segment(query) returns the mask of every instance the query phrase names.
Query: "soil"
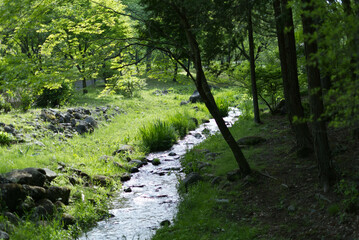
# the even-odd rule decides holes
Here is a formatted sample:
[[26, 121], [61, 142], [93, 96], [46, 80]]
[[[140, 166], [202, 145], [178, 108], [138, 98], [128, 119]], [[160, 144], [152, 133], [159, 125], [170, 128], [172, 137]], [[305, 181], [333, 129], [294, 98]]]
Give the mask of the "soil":
[[257, 237], [261, 239], [346, 239], [350, 240], [359, 239], [359, 143], [353, 139], [352, 131], [345, 129], [328, 129], [333, 161], [340, 177], [337, 183], [325, 194], [318, 181], [318, 172], [314, 155], [306, 158], [298, 158], [295, 149], [295, 140], [285, 116], [268, 116], [264, 120], [269, 132], [263, 134], [267, 141], [254, 147], [263, 149], [260, 154], [251, 157], [250, 161], [254, 162], [259, 166], [263, 166], [260, 170], [245, 178], [228, 186], [225, 192], [231, 192], [229, 197], [234, 203], [233, 208], [226, 210], [227, 217], [245, 224], [259, 227], [259, 229], [265, 229]]

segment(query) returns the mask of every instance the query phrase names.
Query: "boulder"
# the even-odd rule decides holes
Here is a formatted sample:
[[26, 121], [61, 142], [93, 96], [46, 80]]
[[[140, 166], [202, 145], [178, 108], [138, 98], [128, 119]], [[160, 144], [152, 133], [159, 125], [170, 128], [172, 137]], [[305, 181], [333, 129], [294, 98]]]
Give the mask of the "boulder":
[[16, 134], [16, 132], [15, 128], [10, 126], [11, 125], [7, 125], [5, 126], [4, 127], [4, 131], [10, 134], [14, 134], [12, 135]]
[[81, 114], [77, 112], [76, 111], [73, 115], [75, 119], [76, 119], [80, 120], [84, 118], [85, 117]]
[[97, 122], [93, 117], [89, 116], [88, 116], [84, 119], [84, 123], [85, 122], [93, 128], [96, 128], [98, 126]]
[[10, 212], [7, 212], [3, 213], [3, 216], [7, 218], [8, 221], [15, 225], [18, 225], [20, 223], [21, 219], [17, 216], [14, 214]]
[[134, 150], [132, 146], [128, 145], [121, 145], [117, 150], [113, 152], [113, 155], [126, 153], [130, 153]]
[[45, 198], [46, 194], [46, 190], [42, 187], [37, 186], [23, 185], [22, 184], [24, 191], [25, 191], [27, 196], [29, 196], [35, 200], [36, 201]]
[[244, 137], [238, 140], [237, 139], [237, 144], [242, 145], [251, 146], [256, 145], [258, 144], [266, 141], [267, 140], [261, 137], [255, 136], [246, 136], [248, 137]]
[[62, 201], [65, 205], [69, 204], [70, 193], [71, 191], [69, 188], [65, 187], [50, 186], [46, 191], [46, 197], [52, 201], [54, 202], [58, 201]]
[[46, 168], [41, 169], [45, 172], [45, 176], [48, 181], [50, 182], [56, 178], [57, 177], [57, 173], [47, 168]]
[[64, 213], [63, 214], [61, 218], [61, 221], [63, 225], [63, 226], [66, 230], [68, 227], [68, 226], [76, 224], [76, 220], [75, 219], [72, 215]]
[[14, 170], [11, 172], [5, 173], [3, 176], [12, 182], [20, 184], [25, 184], [34, 186], [38, 186], [42, 187], [46, 181], [46, 177], [45, 172], [43, 169], [35, 168], [24, 168], [26, 169], [18, 170]]
[[10, 238], [9, 234], [3, 231], [0, 231], [0, 239], [5, 240], [9, 240]]
[[0, 184], [11, 183], [12, 183], [10, 180], [0, 175]]
[[202, 102], [203, 101], [198, 91], [196, 89], [193, 94], [190, 96], [189, 101], [192, 103]]
[[13, 211], [17, 210], [17, 208], [23, 201], [26, 197], [26, 193], [23, 188], [22, 185], [14, 183], [6, 183], [0, 185], [0, 202], [1, 202], [5, 203], [9, 210], [13, 212]]
[[128, 181], [131, 179], [131, 175], [127, 173], [123, 174], [120, 178], [122, 183], [123, 182]]
[[33, 220], [39, 220], [45, 218], [48, 214], [45, 208], [41, 205], [34, 207], [32, 211], [31, 218]]
[[[46, 199], [42, 199], [37, 202], [37, 207], [43, 207], [45, 210], [46, 215], [53, 215], [55, 211], [55, 209], [56, 209], [54, 204], [50, 200], [45, 198]], [[40, 213], [42, 211], [41, 209]]]
[[109, 186], [112, 182], [112, 178], [105, 176], [101, 175], [97, 175], [93, 177], [93, 183], [96, 185], [102, 186], [104, 187]]
[[155, 166], [162, 164], [161, 163], [160, 159], [156, 158], [152, 160], [152, 164]]
[[113, 164], [117, 167], [121, 169], [125, 169], [126, 167], [122, 164], [116, 161], [113, 161]]
[[171, 223], [169, 220], [165, 220], [161, 222], [160, 225], [160, 226], [165, 227], [166, 226], [167, 227], [172, 224]]
[[197, 133], [193, 136], [197, 139], [199, 139], [203, 136], [199, 133]]
[[182, 182], [182, 183], [186, 188], [187, 190], [188, 186], [189, 186], [198, 182], [202, 180], [202, 178], [199, 173], [195, 172], [192, 172], [188, 174]]
[[131, 167], [129, 171], [131, 173], [135, 173], [139, 172], [139, 169], [136, 167]]
[[79, 124], [75, 126], [75, 129], [78, 133], [79, 134], [81, 135], [87, 133], [91, 131], [90, 127], [89, 129], [89, 124], [87, 122], [83, 121], [79, 121], [78, 123]]
[[129, 163], [129, 164], [138, 168], [142, 167], [144, 164], [142, 161], [138, 160], [131, 160]]

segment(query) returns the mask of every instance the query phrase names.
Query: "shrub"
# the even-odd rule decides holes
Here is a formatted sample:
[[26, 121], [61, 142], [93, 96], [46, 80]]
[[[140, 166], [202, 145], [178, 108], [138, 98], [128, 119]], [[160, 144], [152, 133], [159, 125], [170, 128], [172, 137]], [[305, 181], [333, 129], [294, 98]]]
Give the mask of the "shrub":
[[108, 82], [104, 91], [106, 93], [113, 93], [120, 94], [126, 97], [133, 97], [136, 92], [137, 91], [142, 89], [146, 84], [145, 80], [132, 75], [128, 73], [123, 75], [122, 76], [117, 74], [107, 80]]
[[25, 92], [20, 94], [20, 107], [23, 112], [25, 112], [30, 109], [33, 103], [34, 102], [33, 97], [30, 93]]
[[176, 141], [177, 139], [177, 135], [175, 129], [169, 124], [163, 121], [159, 120], [155, 121], [155, 122], [142, 127], [139, 130], [143, 146], [149, 150], [151, 152], [156, 151], [160, 151], [169, 149]]
[[36, 103], [37, 107], [52, 107], [61, 106], [63, 105], [70, 100], [71, 97], [73, 92], [70, 83], [65, 82], [59, 85], [50, 86], [46, 86], [42, 87], [37, 96]]
[[13, 140], [12, 136], [9, 134], [5, 132], [1, 132], [0, 130], [0, 144], [1, 146], [6, 145], [10, 145], [10, 144]]
[[6, 101], [2, 95], [0, 95], [0, 112], [3, 111], [6, 113], [10, 111], [11, 109], [11, 104]]

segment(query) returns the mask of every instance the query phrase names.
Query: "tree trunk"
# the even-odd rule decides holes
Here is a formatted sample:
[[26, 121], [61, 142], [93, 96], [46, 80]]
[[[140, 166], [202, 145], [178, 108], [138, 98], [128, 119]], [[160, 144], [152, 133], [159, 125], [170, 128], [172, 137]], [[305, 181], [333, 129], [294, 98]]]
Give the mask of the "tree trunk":
[[251, 81], [251, 87], [253, 100], [254, 118], [254, 122], [257, 123], [261, 123], [260, 118], [258, 102], [258, 98], [256, 82], [255, 62], [254, 51], [254, 40], [253, 35], [252, 14], [252, 9], [249, 3], [247, 7], [248, 27], [248, 31], [249, 51], [250, 61]]
[[312, 138], [307, 123], [293, 123], [293, 117], [304, 118], [304, 113], [301, 101], [299, 87], [297, 68], [296, 51], [294, 33], [294, 29], [292, 17], [292, 11], [287, 6], [287, 0], [274, 0], [273, 5], [275, 14], [278, 43], [281, 65], [284, 93], [289, 121], [296, 138], [298, 157], [305, 157], [312, 153]]
[[149, 47], [147, 47], [146, 52], [146, 73], [148, 73], [151, 69], [151, 63], [152, 53], [152, 49]]
[[307, 66], [308, 90], [310, 95], [310, 106], [313, 119], [313, 125], [314, 147], [316, 156], [318, 163], [320, 181], [323, 187], [325, 192], [328, 191], [331, 181], [336, 177], [334, 169], [331, 161], [329, 144], [327, 135], [327, 131], [325, 123], [321, 118], [324, 111], [324, 107], [322, 97], [322, 91], [320, 77], [320, 73], [317, 59], [312, 59], [313, 55], [317, 54], [318, 50], [317, 40], [309, 39], [308, 37], [313, 35], [316, 30], [314, 26], [315, 20], [311, 15], [315, 9], [313, 2], [310, 0], [302, 0], [304, 13], [302, 15], [303, 33], [305, 37], [304, 39], [305, 51]]
[[191, 53], [193, 58], [194, 66], [196, 70], [196, 77], [195, 81], [196, 87], [200, 95], [209, 111], [215, 120], [220, 131], [223, 137], [231, 149], [242, 174], [247, 175], [251, 173], [251, 170], [249, 165], [239, 146], [230, 132], [221, 116], [218, 108], [216, 104], [205, 76], [203, 70], [201, 59], [199, 46], [197, 41], [190, 29], [190, 25], [185, 14], [180, 9], [176, 8], [176, 10], [179, 16], [186, 35], [187, 41], [191, 50]]
[[87, 86], [87, 81], [85, 77], [83, 77], [82, 84], [83, 90], [83, 94], [87, 94], [88, 93]]
[[178, 68], [178, 63], [176, 62], [175, 61], [174, 68], [173, 82], [177, 82]]

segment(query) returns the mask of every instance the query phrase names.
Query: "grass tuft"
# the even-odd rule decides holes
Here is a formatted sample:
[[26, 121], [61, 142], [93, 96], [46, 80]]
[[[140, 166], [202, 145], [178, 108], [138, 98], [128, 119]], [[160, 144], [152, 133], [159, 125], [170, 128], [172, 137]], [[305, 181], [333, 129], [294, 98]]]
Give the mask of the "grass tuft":
[[175, 128], [168, 123], [164, 121], [160, 120], [157, 120], [154, 122], [141, 127], [139, 130], [140, 134], [140, 136], [143, 146], [151, 152], [157, 151], [161, 151], [169, 149], [176, 141], [177, 140], [177, 136]]
[[10, 144], [13, 140], [12, 136], [9, 134], [5, 132], [1, 132], [0, 130], [0, 145], [10, 145]]

